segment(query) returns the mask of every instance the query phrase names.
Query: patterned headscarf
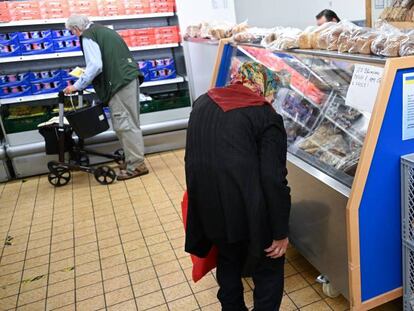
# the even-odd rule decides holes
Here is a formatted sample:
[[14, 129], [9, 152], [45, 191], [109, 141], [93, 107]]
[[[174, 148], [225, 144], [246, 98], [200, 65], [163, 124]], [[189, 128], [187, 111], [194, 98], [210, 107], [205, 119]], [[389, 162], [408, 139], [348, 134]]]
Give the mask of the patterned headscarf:
[[255, 62], [244, 62], [240, 67], [237, 72], [231, 80], [230, 84], [241, 84], [246, 87], [247, 87], [255, 93], [266, 98], [267, 97], [276, 93], [279, 88], [283, 82], [280, 76], [275, 72], [269, 69], [265, 66], [259, 63]]

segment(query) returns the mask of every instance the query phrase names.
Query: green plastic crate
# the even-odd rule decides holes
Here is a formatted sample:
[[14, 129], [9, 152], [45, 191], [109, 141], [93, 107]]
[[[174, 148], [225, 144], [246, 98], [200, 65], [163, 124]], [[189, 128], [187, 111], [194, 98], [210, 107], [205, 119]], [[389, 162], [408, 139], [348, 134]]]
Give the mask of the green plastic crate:
[[12, 118], [5, 118], [3, 121], [4, 126], [7, 134], [11, 134], [26, 131], [37, 130], [37, 125], [44, 122], [49, 121], [50, 117], [49, 113], [45, 113], [41, 115], [31, 116], [27, 116]]
[[157, 111], [157, 107], [154, 103], [153, 101], [145, 101], [140, 103], [140, 113], [143, 114]]
[[184, 90], [182, 91], [178, 91], [159, 94], [153, 95], [153, 100], [157, 107], [157, 111], [160, 111], [180, 108], [192, 106], [191, 105], [190, 99], [188, 91]]

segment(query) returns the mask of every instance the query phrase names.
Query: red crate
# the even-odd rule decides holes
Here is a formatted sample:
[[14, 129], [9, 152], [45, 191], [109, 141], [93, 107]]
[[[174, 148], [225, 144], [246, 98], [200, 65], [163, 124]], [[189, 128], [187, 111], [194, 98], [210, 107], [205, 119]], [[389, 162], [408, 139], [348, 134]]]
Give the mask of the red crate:
[[139, 29], [131, 29], [131, 34], [135, 36], [154, 36], [155, 32], [154, 33], [154, 28], [143, 28]]
[[7, 2], [0, 2], [0, 22], [7, 22], [11, 21], [11, 20], [8, 8]]
[[39, 3], [41, 9], [46, 9], [44, 8], [51, 9], [64, 9], [68, 10], [69, 9], [69, 5], [67, 0], [40, 0]]
[[18, 9], [11, 9], [13, 10], [9, 10], [10, 19], [13, 21], [24, 20], [30, 20], [37, 19], [41, 19], [41, 15], [39, 10], [32, 10], [26, 9], [28, 10]]
[[38, 1], [9, 1], [7, 2], [9, 10], [21, 10], [19, 9], [26, 10], [37, 10], [39, 9], [39, 5]]
[[65, 18], [69, 16], [70, 16], [70, 12], [69, 8], [41, 8], [40, 10], [40, 14], [42, 19], [48, 19]]
[[128, 41], [130, 45], [130, 46], [134, 47], [135, 46], [145, 46], [152, 45], [156, 44], [155, 38], [152, 36], [132, 36], [134, 37], [130, 37]]

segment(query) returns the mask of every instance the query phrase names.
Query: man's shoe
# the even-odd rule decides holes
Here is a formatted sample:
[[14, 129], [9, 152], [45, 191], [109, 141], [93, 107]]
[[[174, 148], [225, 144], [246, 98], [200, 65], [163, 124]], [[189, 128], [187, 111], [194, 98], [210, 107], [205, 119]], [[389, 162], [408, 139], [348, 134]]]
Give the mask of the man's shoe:
[[149, 173], [149, 171], [145, 164], [146, 163], [141, 163], [134, 171], [122, 170], [118, 175], [117, 180], [126, 180], [134, 178], [145, 175]]

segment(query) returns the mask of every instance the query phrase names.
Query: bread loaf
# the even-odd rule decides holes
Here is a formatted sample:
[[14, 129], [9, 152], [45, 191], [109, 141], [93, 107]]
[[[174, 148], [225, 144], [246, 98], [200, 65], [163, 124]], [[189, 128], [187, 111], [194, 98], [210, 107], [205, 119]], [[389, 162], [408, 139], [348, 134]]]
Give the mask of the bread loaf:
[[311, 33], [318, 27], [314, 26], [309, 26], [300, 34], [298, 40], [299, 48], [302, 49], [310, 49], [312, 48], [311, 39]]
[[311, 34], [311, 45], [313, 49], [318, 49], [319, 47], [319, 40], [321, 32], [325, 31], [330, 28], [337, 24], [334, 22], [328, 22], [316, 28]]
[[352, 34], [352, 30], [346, 29], [348, 30], [343, 31], [339, 37], [338, 40], [338, 50], [340, 53], [344, 53], [349, 51], [350, 47], [351, 47], [350, 40]]
[[400, 56], [405, 56], [414, 55], [414, 31], [410, 31], [405, 38], [401, 41], [399, 53]]

